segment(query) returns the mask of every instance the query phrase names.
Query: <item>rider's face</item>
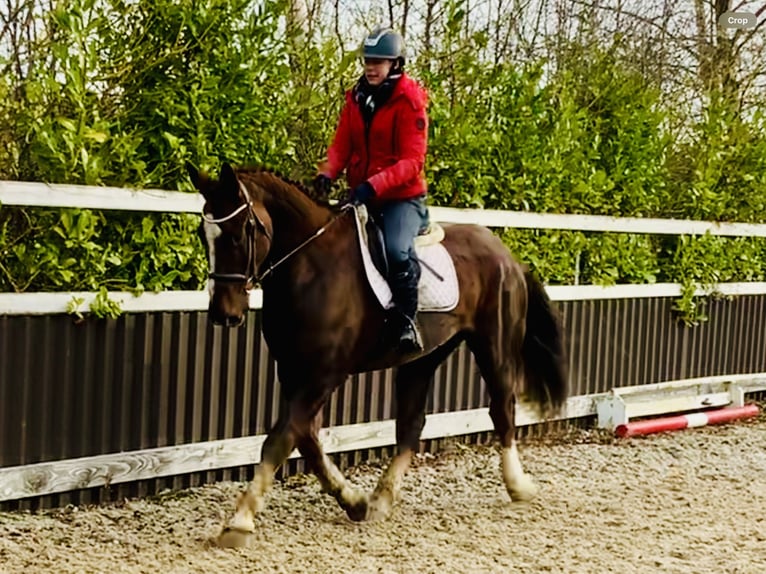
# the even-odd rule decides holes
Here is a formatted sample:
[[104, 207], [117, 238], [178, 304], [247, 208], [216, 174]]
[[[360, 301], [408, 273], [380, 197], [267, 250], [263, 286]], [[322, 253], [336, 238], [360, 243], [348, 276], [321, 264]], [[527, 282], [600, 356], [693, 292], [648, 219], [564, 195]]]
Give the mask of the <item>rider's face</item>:
[[388, 75], [394, 63], [393, 60], [374, 58], [364, 58], [364, 73], [369, 85], [376, 86], [382, 83]]

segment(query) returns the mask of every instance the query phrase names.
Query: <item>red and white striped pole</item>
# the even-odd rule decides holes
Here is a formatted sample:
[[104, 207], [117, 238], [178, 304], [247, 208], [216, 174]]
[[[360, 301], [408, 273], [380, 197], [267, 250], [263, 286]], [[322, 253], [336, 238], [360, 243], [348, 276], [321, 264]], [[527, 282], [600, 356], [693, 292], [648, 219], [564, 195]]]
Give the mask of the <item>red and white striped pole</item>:
[[759, 412], [759, 407], [753, 404], [741, 407], [727, 408], [704, 412], [639, 421], [618, 425], [615, 430], [618, 437], [627, 437], [650, 434], [664, 431], [677, 430], [726, 422], [738, 419], [757, 416]]

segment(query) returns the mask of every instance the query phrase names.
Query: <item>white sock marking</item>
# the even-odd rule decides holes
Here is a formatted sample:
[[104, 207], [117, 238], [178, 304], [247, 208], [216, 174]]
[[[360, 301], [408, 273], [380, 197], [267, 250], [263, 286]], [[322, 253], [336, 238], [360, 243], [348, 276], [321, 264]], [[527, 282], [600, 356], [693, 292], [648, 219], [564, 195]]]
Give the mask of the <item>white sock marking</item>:
[[[222, 233], [220, 226], [216, 224], [205, 221], [204, 224], [204, 229], [208, 247], [209, 271], [212, 274], [215, 270], [215, 239], [219, 237]], [[212, 279], [208, 279], [208, 291], [211, 297], [213, 293], [214, 282]], [[204, 214], [208, 218], [213, 218], [213, 214]]]
[[520, 460], [515, 439], [511, 444], [511, 446], [503, 449], [502, 454], [502, 461], [503, 473], [506, 479], [506, 483], [510, 485], [518, 484], [519, 480], [524, 476], [524, 472]]

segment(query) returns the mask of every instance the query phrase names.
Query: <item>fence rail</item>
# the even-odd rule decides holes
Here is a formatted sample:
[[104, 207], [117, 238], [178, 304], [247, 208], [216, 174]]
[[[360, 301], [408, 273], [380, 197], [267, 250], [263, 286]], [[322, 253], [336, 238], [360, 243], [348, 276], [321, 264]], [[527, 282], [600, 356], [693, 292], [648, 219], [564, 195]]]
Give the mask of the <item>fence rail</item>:
[[[691, 235], [750, 236], [766, 237], [766, 224], [647, 218], [616, 217], [578, 214], [558, 214], [495, 210], [460, 209], [434, 206], [429, 208], [432, 218], [437, 221], [448, 223], [472, 223], [490, 227], [502, 227], [652, 234]], [[199, 213], [204, 205], [200, 194], [149, 189], [139, 190], [120, 188], [0, 181], [0, 204], [18, 206], [57, 207], [154, 212], [187, 213]]]
[[[46, 462], [16, 467], [0, 468], [0, 502], [149, 479], [256, 464], [260, 461], [260, 449], [267, 435], [260, 435], [193, 443], [59, 461]], [[318, 436], [327, 454], [387, 447], [395, 444], [395, 420], [384, 420], [322, 428]], [[494, 428], [487, 407], [428, 415], [420, 440], [438, 439], [489, 432]], [[570, 397], [558, 415], [547, 420], [557, 420], [578, 418], [596, 415], [595, 400], [603, 394]], [[542, 422], [542, 418], [532, 409], [520, 402], [517, 408], [516, 426], [526, 426]], [[299, 458], [299, 452], [295, 449], [288, 458]]]
[[[0, 293], [0, 315], [45, 315], [67, 313], [77, 311], [84, 314], [89, 312], [89, 307], [99, 294], [91, 292], [58, 292], [54, 293]], [[677, 283], [657, 283], [653, 284], [626, 284], [606, 286], [590, 285], [576, 285], [570, 286], [548, 285], [545, 290], [553, 301], [587, 301], [676, 297], [681, 295], [682, 285]], [[108, 292], [108, 299], [120, 305], [122, 312], [133, 313], [187, 311], [205, 311], [208, 307], [209, 297], [207, 291], [180, 291], [135, 294], [128, 292]], [[717, 295], [724, 297], [766, 294], [766, 282], [740, 282], [719, 284], [711, 287], [698, 287], [695, 294], [699, 296]], [[255, 289], [250, 292], [250, 309], [262, 309], [262, 290]]]

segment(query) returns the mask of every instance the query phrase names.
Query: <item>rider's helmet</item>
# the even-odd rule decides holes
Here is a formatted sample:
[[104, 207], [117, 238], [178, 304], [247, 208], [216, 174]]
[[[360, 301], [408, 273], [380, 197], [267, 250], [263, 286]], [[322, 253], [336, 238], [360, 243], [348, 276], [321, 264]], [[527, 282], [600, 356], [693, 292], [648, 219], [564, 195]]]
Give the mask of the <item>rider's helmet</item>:
[[387, 27], [378, 26], [364, 38], [362, 54], [364, 58], [373, 58], [395, 60], [399, 61], [402, 66], [405, 60], [404, 55], [404, 43], [402, 35]]

